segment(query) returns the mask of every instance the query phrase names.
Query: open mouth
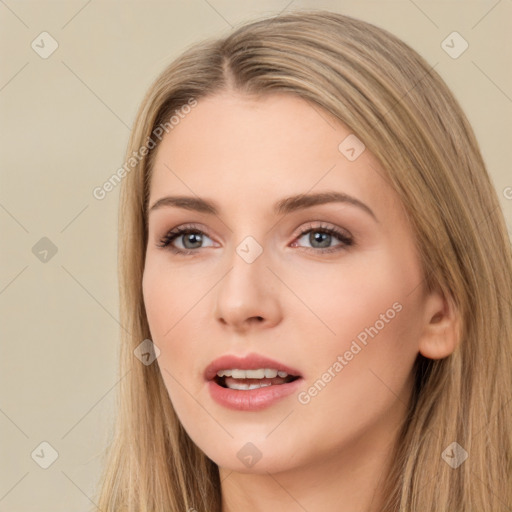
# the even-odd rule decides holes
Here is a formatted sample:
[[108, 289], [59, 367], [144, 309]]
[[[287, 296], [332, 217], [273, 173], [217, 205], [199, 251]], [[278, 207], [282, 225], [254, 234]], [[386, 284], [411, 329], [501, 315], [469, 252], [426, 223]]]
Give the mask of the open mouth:
[[301, 377], [290, 375], [285, 372], [270, 369], [250, 370], [238, 370], [220, 370], [213, 379], [215, 383], [224, 388], [235, 390], [251, 390], [271, 386], [276, 386], [292, 382]]
[[213, 361], [205, 370], [204, 376], [211, 398], [225, 408], [238, 411], [259, 411], [271, 406], [288, 397], [298, 390], [304, 377], [299, 371], [280, 362], [258, 354], [250, 354], [243, 357], [231, 355], [226, 355]]

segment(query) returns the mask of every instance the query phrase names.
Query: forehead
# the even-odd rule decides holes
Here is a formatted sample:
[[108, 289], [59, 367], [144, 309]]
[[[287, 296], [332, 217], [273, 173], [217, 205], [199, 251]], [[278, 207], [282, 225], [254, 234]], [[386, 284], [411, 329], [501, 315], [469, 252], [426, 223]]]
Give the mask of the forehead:
[[282, 197], [321, 190], [336, 190], [356, 197], [365, 202], [390, 207], [396, 202], [393, 192], [383, 179], [384, 173], [374, 156], [366, 149], [354, 160], [348, 159], [345, 149], [347, 137], [354, 137], [349, 128], [320, 107], [292, 94], [272, 94], [255, 99], [231, 93], [223, 93], [203, 99], [164, 137], [157, 150], [150, 189], [150, 204], [164, 194], [182, 194], [213, 198], [221, 204], [239, 203], [239, 207], [261, 209]]

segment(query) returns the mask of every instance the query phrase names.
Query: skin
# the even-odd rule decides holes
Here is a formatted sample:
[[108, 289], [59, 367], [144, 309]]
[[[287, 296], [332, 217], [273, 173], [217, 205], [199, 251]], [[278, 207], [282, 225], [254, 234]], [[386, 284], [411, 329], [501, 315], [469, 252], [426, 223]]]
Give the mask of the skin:
[[[412, 388], [412, 366], [419, 352], [430, 358], [447, 357], [456, 345], [456, 319], [449, 301], [438, 291], [427, 293], [408, 218], [396, 194], [384, 179], [385, 173], [367, 148], [355, 161], [349, 161], [337, 148], [351, 130], [318, 107], [290, 94], [275, 94], [256, 99], [228, 91], [200, 100], [195, 108], [163, 138], [157, 152], [150, 188], [149, 206], [166, 195], [197, 196], [215, 201], [220, 209], [218, 216], [171, 206], [150, 211], [143, 287], [144, 300], [153, 341], [161, 351], [157, 361], [174, 408], [190, 437], [220, 468], [224, 512], [281, 510], [294, 511], [379, 511], [382, 503], [381, 484], [392, 460], [392, 452]], [[212, 400], [203, 377], [205, 366], [223, 354], [259, 353], [298, 369], [304, 378], [299, 391], [306, 392], [350, 347], [357, 336], [397, 303], [403, 308], [305, 405], [293, 394], [258, 412], [228, 410]], [[377, 219], [362, 209], [347, 203], [328, 203], [277, 216], [271, 211], [275, 202], [290, 195], [334, 190], [351, 195], [369, 207]], [[175, 254], [157, 245], [170, 230], [191, 222], [205, 234], [185, 247], [196, 252], [191, 255]], [[248, 235], [254, 238], [264, 251], [253, 263], [247, 263], [235, 250]], [[319, 225], [337, 228], [352, 237], [354, 245], [345, 247], [335, 235], [321, 243], [314, 240]], [[249, 469], [238, 459], [237, 452], [250, 441], [261, 453], [261, 459]], [[176, 237], [172, 245], [183, 250], [189, 236]], [[322, 253], [322, 247], [342, 247], [338, 252]], [[299, 232], [314, 228], [304, 236]]]

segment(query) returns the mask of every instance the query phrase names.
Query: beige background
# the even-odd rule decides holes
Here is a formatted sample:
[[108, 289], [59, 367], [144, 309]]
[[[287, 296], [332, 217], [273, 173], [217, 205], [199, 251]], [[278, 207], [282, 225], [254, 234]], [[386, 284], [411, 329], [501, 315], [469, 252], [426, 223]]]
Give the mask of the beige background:
[[[325, 8], [355, 16], [385, 28], [402, 38], [433, 64], [457, 96], [474, 127], [512, 233], [512, 152], [512, 67], [510, 62], [512, 1], [326, 1], [273, 0], [238, 2], [232, 0], [150, 1], [0, 1], [1, 74], [0, 78], [1, 152], [0, 224], [2, 232], [0, 279], [1, 343], [0, 437], [1, 441], [0, 512], [95, 511], [94, 497], [99, 471], [100, 457], [108, 435], [117, 384], [118, 320], [116, 257], [117, 188], [101, 201], [91, 195], [123, 162], [123, 153], [138, 104], [156, 74], [188, 45], [207, 36], [225, 34], [251, 17], [310, 7]], [[451, 32], [458, 31], [470, 46], [459, 58], [453, 60], [440, 45]], [[59, 43], [56, 51], [44, 60], [30, 45], [45, 30]], [[58, 250], [43, 263], [32, 250], [43, 236], [51, 240]], [[59, 456], [46, 470], [37, 463], [50, 462], [51, 449], [39, 443], [48, 442]]]

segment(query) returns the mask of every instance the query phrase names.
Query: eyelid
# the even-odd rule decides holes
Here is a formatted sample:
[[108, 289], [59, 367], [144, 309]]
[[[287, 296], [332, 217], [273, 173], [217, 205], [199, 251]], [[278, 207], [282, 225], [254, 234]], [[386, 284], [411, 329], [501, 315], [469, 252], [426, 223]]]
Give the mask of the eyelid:
[[[161, 244], [165, 240], [174, 237], [173, 241], [181, 236], [187, 231], [197, 231], [205, 235], [209, 238], [213, 240], [213, 238], [208, 234], [208, 230], [203, 226], [199, 224], [193, 223], [187, 223], [183, 224], [180, 224], [175, 227], [165, 231], [165, 233], [160, 237], [157, 238]], [[173, 242], [169, 242], [167, 246], [157, 244], [158, 247], [166, 248]], [[192, 250], [193, 252], [197, 252], [197, 250]]]
[[[332, 225], [326, 225], [322, 222], [316, 226], [314, 221], [305, 226], [303, 225], [292, 243], [293, 247], [297, 247], [309, 253], [326, 256], [329, 254], [336, 254], [354, 247], [356, 244], [354, 237], [345, 229]], [[337, 239], [339, 243], [333, 246], [325, 248], [304, 247], [296, 245], [301, 238], [314, 231], [326, 233]]]
[[327, 230], [335, 232], [341, 236], [348, 238], [353, 238], [350, 232], [345, 229], [329, 223], [322, 221], [311, 221], [304, 223], [298, 228], [293, 236], [298, 237], [303, 235], [307, 232], [313, 230]]

